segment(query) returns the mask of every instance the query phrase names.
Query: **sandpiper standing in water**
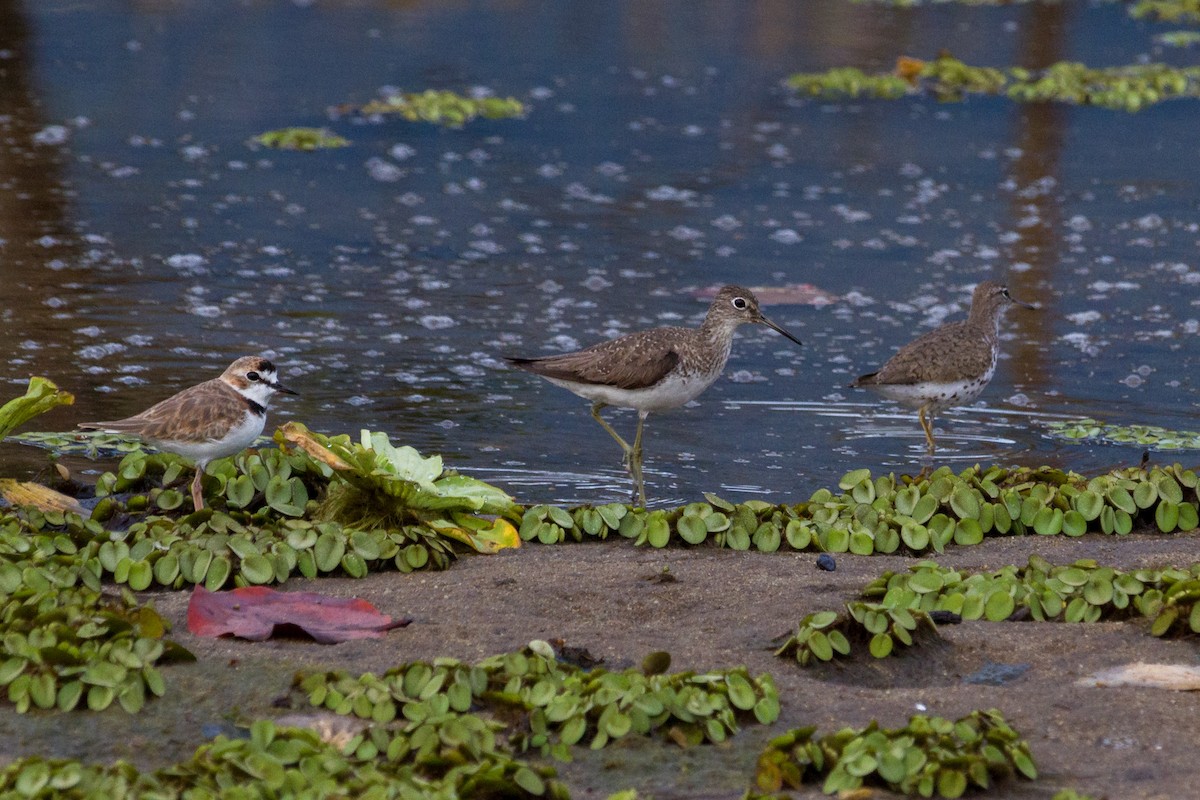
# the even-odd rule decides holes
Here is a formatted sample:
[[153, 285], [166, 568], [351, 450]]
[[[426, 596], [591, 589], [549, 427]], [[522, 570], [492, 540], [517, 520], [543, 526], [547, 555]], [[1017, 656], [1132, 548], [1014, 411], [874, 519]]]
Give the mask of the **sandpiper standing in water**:
[[[757, 298], [746, 288], [730, 285], [719, 290], [699, 328], [663, 327], [631, 333], [578, 351], [537, 358], [506, 357], [511, 364], [538, 375], [592, 402], [591, 414], [622, 448], [625, 464], [633, 480], [633, 500], [643, 507], [647, 504], [642, 470], [642, 440], [644, 423], [649, 414], [682, 406], [698, 396], [716, 381], [727, 363], [735, 330], [744, 323], [765, 324], [797, 344], [801, 341], [762, 314]], [[628, 444], [598, 413], [608, 405], [638, 410], [638, 421], [633, 445]]]
[[251, 445], [264, 430], [268, 400], [276, 393], [297, 394], [276, 381], [276, 367], [267, 358], [248, 356], [235, 360], [219, 377], [188, 388], [131, 417], [117, 421], [80, 423], [79, 429], [133, 435], [154, 446], [192, 460], [197, 467], [191, 490], [196, 511], [204, 508], [200, 478], [211, 460], [236, 454]]
[[993, 378], [999, 351], [999, 323], [1004, 312], [1013, 303], [1030, 309], [1035, 306], [1015, 300], [1004, 285], [985, 280], [975, 287], [968, 319], [945, 324], [926, 333], [904, 347], [875, 372], [860, 376], [852, 382], [851, 387], [872, 389], [887, 398], [918, 411], [918, 416], [926, 438], [930, 456], [936, 451], [931, 421], [938, 412], [974, 401]]

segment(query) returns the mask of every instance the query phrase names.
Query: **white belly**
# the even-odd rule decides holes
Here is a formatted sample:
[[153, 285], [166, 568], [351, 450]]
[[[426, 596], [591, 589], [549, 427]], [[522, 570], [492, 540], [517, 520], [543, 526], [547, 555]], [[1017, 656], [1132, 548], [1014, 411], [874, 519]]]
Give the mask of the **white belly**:
[[926, 406], [930, 413], [936, 413], [949, 408], [970, 403], [980, 395], [992, 377], [992, 372], [990, 371], [975, 379], [937, 383], [927, 383], [911, 385], [890, 384], [880, 385], [870, 387], [883, 396], [914, 409]]
[[265, 416], [247, 412], [239, 425], [231, 429], [224, 437], [200, 442], [174, 441], [155, 441], [154, 444], [164, 450], [178, 454], [200, 465], [204, 465], [213, 460], [237, 454], [251, 445], [261, 434], [265, 425]]
[[682, 406], [698, 396], [714, 383], [720, 373], [703, 373], [688, 375], [672, 373], [654, 386], [638, 390], [628, 390], [605, 385], [580, 383], [554, 378], [547, 378], [550, 382], [567, 389], [577, 395], [593, 402], [599, 402], [616, 407], [632, 408], [644, 412], [658, 412]]

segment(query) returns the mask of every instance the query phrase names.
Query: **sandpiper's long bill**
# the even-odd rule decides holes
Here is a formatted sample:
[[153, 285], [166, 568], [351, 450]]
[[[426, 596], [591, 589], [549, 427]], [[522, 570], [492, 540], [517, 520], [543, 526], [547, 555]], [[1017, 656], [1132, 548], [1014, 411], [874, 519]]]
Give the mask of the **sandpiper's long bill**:
[[270, 360], [255, 355], [236, 359], [219, 377], [188, 388], [129, 418], [114, 421], [79, 423], [79, 429], [132, 435], [163, 450], [181, 455], [195, 463], [196, 473], [191, 488], [195, 510], [204, 508], [200, 477], [211, 460], [236, 454], [251, 445], [264, 430], [268, 402], [275, 393], [297, 394], [278, 382], [276, 369]]
[[1015, 300], [1004, 285], [986, 280], [976, 285], [968, 319], [945, 324], [921, 336], [902, 348], [877, 371], [857, 377], [850, 386], [872, 389], [885, 397], [917, 410], [930, 455], [936, 450], [931, 421], [937, 413], [952, 407], [970, 403], [978, 397], [993, 377], [999, 353], [999, 324], [1003, 313], [1013, 304], [1029, 308], [1035, 306]]
[[[642, 441], [645, 418], [650, 414], [682, 406], [697, 397], [716, 381], [728, 361], [736, 328], [746, 323], [766, 325], [799, 345], [800, 340], [762, 314], [757, 298], [746, 288], [729, 285], [719, 290], [699, 328], [665, 327], [635, 332], [577, 351], [538, 358], [506, 357], [511, 364], [540, 376], [592, 402], [591, 414], [622, 448], [625, 463], [633, 480], [633, 500], [644, 507], [646, 500], [642, 468]], [[631, 446], [598, 413], [607, 406], [636, 409], [639, 415], [634, 441]]]

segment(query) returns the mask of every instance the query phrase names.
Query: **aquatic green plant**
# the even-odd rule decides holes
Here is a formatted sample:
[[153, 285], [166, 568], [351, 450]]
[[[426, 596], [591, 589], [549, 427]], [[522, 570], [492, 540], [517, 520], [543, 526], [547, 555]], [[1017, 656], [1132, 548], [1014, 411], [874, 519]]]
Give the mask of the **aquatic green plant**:
[[894, 99], [907, 94], [928, 93], [943, 101], [960, 101], [970, 94], [1002, 95], [1019, 102], [1064, 102], [1133, 112], [1169, 99], [1200, 97], [1200, 67], [1176, 67], [1154, 63], [1092, 69], [1080, 63], [1060, 62], [1041, 70], [1031, 70], [1019, 67], [997, 68], [972, 66], [948, 55], [927, 61], [901, 56], [894, 73], [867, 74], [852, 68], [839, 68], [820, 73], [797, 73], [787, 79], [786, 84], [798, 93], [827, 98], [849, 98], [868, 97]]
[[322, 149], [334, 149], [350, 146], [350, 141], [323, 128], [290, 127], [265, 132], [254, 137], [251, 141], [266, 147], [290, 150], [310, 151]]
[[[998, 710], [976, 711], [955, 721], [915, 714], [903, 728], [883, 729], [875, 721], [861, 729], [848, 728], [814, 739], [815, 727], [797, 728], [772, 740], [758, 758], [755, 787], [758, 792], [773, 793], [821, 780], [824, 793], [850, 792], [867, 783], [909, 796], [958, 798], [971, 788], [990, 789], [995, 781], [1017, 776], [1032, 780], [1038, 776], [1028, 743], [1010, 727]], [[751, 790], [748, 797], [762, 797]]]
[[519, 117], [525, 115], [526, 107], [513, 97], [502, 98], [494, 97], [470, 98], [448, 91], [427, 90], [419, 93], [398, 93], [367, 103], [357, 110], [363, 114], [396, 115], [410, 121], [424, 121], [458, 128], [475, 118], [498, 119]]
[[936, 628], [929, 616], [944, 611], [968, 620], [1004, 621], [1024, 612], [1033, 621], [1095, 622], [1143, 617], [1151, 620], [1150, 633], [1155, 636], [1200, 634], [1200, 562], [1186, 570], [1171, 568], [1123, 571], [1085, 559], [1066, 565], [1054, 565], [1033, 554], [1025, 567], [1007, 566], [992, 572], [974, 573], [943, 567], [932, 561], [921, 561], [905, 572], [887, 572], [863, 587], [860, 600], [847, 601], [842, 612], [827, 610], [807, 614], [778, 649], [777, 655], [794, 657], [803, 666], [852, 654], [852, 643], [867, 641], [870, 654], [877, 659], [889, 656], [897, 645], [910, 646], [922, 635], [936, 637]]
[[548, 644], [537, 640], [521, 651], [494, 656], [471, 666], [450, 658], [404, 664], [377, 675], [371, 673], [355, 676], [341, 672], [298, 674], [294, 687], [312, 705], [386, 725], [413, 739], [427, 722], [481, 707], [507, 723], [505, 731], [510, 746], [519, 751], [532, 750], [570, 761], [570, 747], [586, 739], [593, 750], [631, 734], [646, 735], [662, 729], [679, 743], [721, 742], [739, 729], [739, 716], [751, 716], [764, 725], [774, 721], [780, 712], [778, 695], [770, 675], [751, 677], [744, 668], [703, 673], [646, 674], [636, 668], [614, 673], [600, 668], [588, 670], [559, 662]]
[[1159, 426], [1143, 425], [1117, 425], [1089, 418], [1049, 422], [1047, 428], [1052, 436], [1070, 441], [1101, 442], [1123, 444], [1135, 444], [1158, 450], [1200, 449], [1200, 432], [1171, 430]]
[[1154, 40], [1164, 46], [1180, 48], [1186, 48], [1200, 43], [1200, 32], [1192, 31], [1172, 31], [1157, 35]]
[[25, 395], [8, 401], [0, 408], [0, 439], [6, 437], [13, 429], [35, 417], [61, 405], [72, 405], [75, 397], [70, 393], [60, 389], [50, 380], [37, 376], [30, 378]]
[[0, 768], [0, 794], [25, 798], [69, 797], [138, 800], [142, 798], [211, 797], [278, 798], [282, 800], [322, 797], [393, 798], [400, 800], [456, 800], [461, 797], [547, 798], [565, 800], [569, 794], [550, 768], [523, 763], [493, 746], [476, 750], [479, 741], [466, 734], [467, 726], [434, 732], [425, 745], [391, 757], [354, 742], [344, 747], [324, 741], [311, 730], [280, 727], [266, 719], [251, 724], [249, 738], [219, 738], [198, 748], [190, 760], [151, 772], [140, 772], [125, 761], [104, 767], [63, 759], [19, 758]]
[[[10, 400], [0, 407], [0, 439], [4, 438], [15, 428], [33, 418], [61, 405], [68, 405], [74, 403], [74, 396], [58, 388], [53, 382], [41, 377], [31, 377], [24, 396]], [[78, 504], [73, 500], [39, 484], [19, 481], [0, 475], [0, 499], [14, 505], [35, 505], [45, 508], [56, 508], [62, 510], [79, 510]]]
[[1128, 12], [1134, 19], [1149, 18], [1157, 21], [1170, 22], [1185, 22], [1196, 23], [1200, 22], [1200, 0], [1137, 0], [1129, 6]]
[[[412, 447], [393, 447], [385, 433], [362, 431], [359, 443], [352, 443], [348, 436], [327, 437], [313, 432], [293, 421], [277, 430], [276, 439], [283, 445], [295, 445], [307, 456], [314, 468], [338, 480], [329, 482], [313, 517], [352, 526], [393, 528], [417, 525], [431, 531], [430, 546], [445, 538], [459, 541], [480, 552], [494, 552], [505, 547], [518, 546], [520, 542], [514, 527], [503, 518], [516, 519], [518, 509], [511, 497], [496, 487], [444, 467], [440, 456], [423, 458]], [[446, 544], [437, 547], [446, 556], [451, 552]]]
[[166, 682], [156, 665], [161, 661], [192, 658], [185, 649], [163, 640], [168, 626], [150, 605], [139, 605], [128, 591], [116, 597], [82, 587], [47, 586], [36, 590], [25, 584], [41, 582], [24, 574], [10, 562], [0, 561], [0, 683], [18, 714], [34, 708], [67, 711], [82, 707], [99, 712], [115, 702], [131, 714], [140, 710], [149, 696], [163, 696]]
[[212, 463], [203, 481], [213, 506], [196, 513], [184, 513], [185, 495], [173, 486], [190, 468], [179, 456], [136, 449], [126, 454], [114, 472], [101, 475], [95, 488], [99, 500], [89, 518], [65, 511], [0, 510], [0, 537], [34, 537], [61, 570], [69, 574], [68, 583], [80, 581], [96, 589], [104, 577], [141, 591], [155, 584], [175, 588], [202, 582], [211, 591], [227, 586], [282, 582], [295, 573], [308, 577], [337, 572], [361, 578], [368, 570], [389, 567], [403, 571], [448, 565], [462, 545], [482, 553], [519, 543], [515, 528], [497, 513], [516, 514], [510, 497], [490, 485], [442, 468], [440, 458], [423, 458], [410, 448], [394, 448], [383, 434], [364, 434], [363, 443], [352, 444], [347, 437], [325, 438], [294, 425], [285, 427], [279, 437], [290, 447], [247, 451]]
[[674, 543], [697, 545], [707, 542], [734, 549], [772, 552], [782, 548], [856, 554], [943, 551], [946, 546], [979, 544], [987, 535], [1081, 535], [1087, 532], [1129, 534], [1136, 524], [1156, 525], [1161, 532], [1190, 531], [1199, 525], [1196, 490], [1200, 480], [1194, 471], [1176, 466], [1126, 469], [1091, 478], [1051, 468], [969, 468], [957, 474], [944, 466], [923, 479], [892, 474], [874, 478], [868, 469], [852, 470], [839, 481], [837, 494], [827, 488], [815, 491], [806, 502], [780, 506], [757, 500], [734, 504], [708, 493], [705, 502], [645, 512], [617, 504], [565, 508], [543, 505], [527, 507], [518, 529], [522, 540], [548, 544], [614, 534], [658, 548]]

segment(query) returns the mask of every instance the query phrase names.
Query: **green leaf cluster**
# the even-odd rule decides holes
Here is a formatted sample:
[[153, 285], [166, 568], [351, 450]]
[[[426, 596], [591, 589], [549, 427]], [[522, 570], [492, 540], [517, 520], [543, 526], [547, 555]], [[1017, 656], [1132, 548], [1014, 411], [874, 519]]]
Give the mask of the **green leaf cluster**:
[[100, 711], [115, 703], [131, 714], [138, 712], [150, 696], [163, 696], [166, 687], [156, 664], [163, 660], [190, 657], [184, 649], [163, 639], [167, 626], [151, 606], [140, 606], [128, 592], [112, 597], [84, 587], [33, 590], [25, 587], [18, 569], [11, 562], [0, 561], [0, 685], [19, 714], [34, 708], [68, 711], [78, 708]]
[[17, 759], [0, 769], [0, 794], [25, 798], [75, 797], [114, 800], [142, 800], [146, 798], [275, 798], [282, 800], [347, 796], [367, 800], [457, 800], [462, 797], [546, 798], [564, 800], [569, 794], [549, 768], [526, 764], [495, 748], [473, 753], [464, 739], [454, 739], [461, 731], [442, 731], [435, 748], [391, 754], [366, 746], [370, 738], [362, 736], [344, 746], [322, 741], [314, 731], [281, 727], [262, 719], [251, 726], [249, 739], [220, 737], [198, 749], [190, 760], [151, 772], [141, 772], [126, 762], [100, 766], [31, 757]]
[[931, 561], [920, 562], [905, 572], [887, 572], [863, 587], [862, 599], [846, 603], [843, 612], [821, 611], [806, 615], [776, 653], [795, 657], [802, 666], [851, 654], [853, 642], [868, 641], [870, 654], [878, 659], [892, 654], [896, 643], [909, 647], [921, 631], [936, 635], [936, 629], [929, 617], [930, 612], [950, 612], [968, 620], [1006, 621], [1019, 612], [1036, 621], [1092, 622], [1133, 618], [1139, 615], [1151, 620], [1151, 635], [1200, 634], [1200, 562], [1186, 570], [1171, 568], [1124, 571], [1083, 559], [1068, 565], [1054, 565], [1034, 554], [1026, 567], [1007, 566], [992, 572], [973, 573], [942, 567]]
[[436, 527], [452, 527], [462, 523], [466, 517], [482, 515], [515, 516], [516, 507], [511, 497], [497, 487], [444, 468], [440, 456], [424, 458], [409, 446], [395, 447], [384, 433], [362, 431], [359, 443], [344, 435], [329, 437], [311, 431], [297, 423], [290, 423], [275, 436], [281, 444], [298, 441], [320, 450], [319, 459], [301, 449], [292, 450], [292, 456], [307, 462], [306, 471], [320, 473], [328, 480], [323, 499], [313, 513], [315, 517], [363, 527], [437, 523]]
[[[904, 728], [882, 729], [875, 721], [862, 729], [846, 729], [814, 739], [815, 727], [795, 729], [772, 740], [757, 761], [755, 791], [769, 793], [801, 788], [804, 784], [823, 781], [822, 790], [828, 794], [852, 791], [868, 784], [910, 796], [957, 798], [972, 788], [987, 790], [997, 781], [1019, 775], [1031, 781], [1038, 776], [1027, 742], [1013, 730], [998, 710], [976, 711], [955, 721], [916, 714]], [[748, 797], [761, 797], [752, 791]]]
[[1153, 524], [1163, 533], [1194, 530], [1199, 524], [1197, 509], [1198, 474], [1177, 464], [1169, 467], [1119, 469], [1092, 479], [1053, 468], [969, 468], [956, 475], [946, 466], [921, 479], [891, 475], [874, 478], [868, 469], [851, 470], [839, 482], [839, 493], [820, 488], [805, 503], [776, 505], [756, 500], [733, 504], [708, 493], [706, 502], [649, 511], [614, 504], [570, 508], [538, 505], [525, 509], [519, 531], [522, 540], [547, 544], [616, 534], [660, 549], [672, 543], [696, 545], [708, 542], [733, 549], [772, 552], [781, 548], [855, 554], [943, 551], [948, 544], [974, 545], [989, 535], [1082, 535], [1088, 532], [1127, 534], [1138, 524]]
[[599, 668], [588, 671], [558, 662], [548, 644], [536, 641], [522, 651], [495, 656], [471, 666], [452, 659], [406, 663], [377, 676], [371, 673], [355, 676], [342, 672], [316, 673], [298, 676], [295, 687], [312, 705], [370, 720], [408, 738], [416, 738], [424, 725], [445, 724], [454, 717], [481, 708], [507, 723], [504, 727], [510, 746], [519, 751], [532, 750], [570, 761], [569, 748], [585, 739], [593, 750], [631, 734], [644, 735], [669, 727], [673, 738], [681, 743], [722, 742], [739, 729], [738, 717], [751, 715], [764, 725], [774, 721], [780, 712], [778, 695], [770, 675], [752, 677], [742, 668], [697, 674], [689, 672], [649, 675], [633, 669], [613, 673]]
[[798, 93], [826, 98], [850, 98], [867, 97], [894, 99], [907, 94], [926, 92], [945, 102], [961, 101], [970, 94], [1001, 95], [1018, 102], [1060, 102], [1133, 112], [1170, 99], [1200, 97], [1200, 67], [1178, 67], [1157, 63], [1095, 68], [1072, 62], [1059, 62], [1039, 71], [1019, 67], [997, 68], [972, 66], [950, 56], [942, 56], [928, 61], [904, 60], [917, 66], [904, 76], [893, 73], [867, 73], [851, 68], [838, 68], [819, 73], [795, 73], [785, 83]]
[[361, 113], [369, 115], [397, 115], [409, 121], [423, 121], [458, 128], [475, 118], [498, 119], [521, 117], [526, 113], [526, 107], [513, 97], [503, 98], [493, 97], [469, 98], [450, 91], [427, 90], [419, 93], [400, 93], [367, 103], [359, 109]]
[[801, 666], [807, 666], [818, 661], [830, 661], [837, 657], [849, 656], [852, 651], [852, 641], [867, 641], [871, 655], [876, 658], [884, 658], [892, 654], [897, 645], [908, 648], [923, 638], [938, 637], [936, 626], [925, 611], [895, 603], [880, 603], [861, 601], [850, 601], [845, 604], [845, 613], [830, 611], [815, 612], [805, 616], [799, 623], [795, 634], [789, 636], [775, 653], [782, 656], [794, 656]]

